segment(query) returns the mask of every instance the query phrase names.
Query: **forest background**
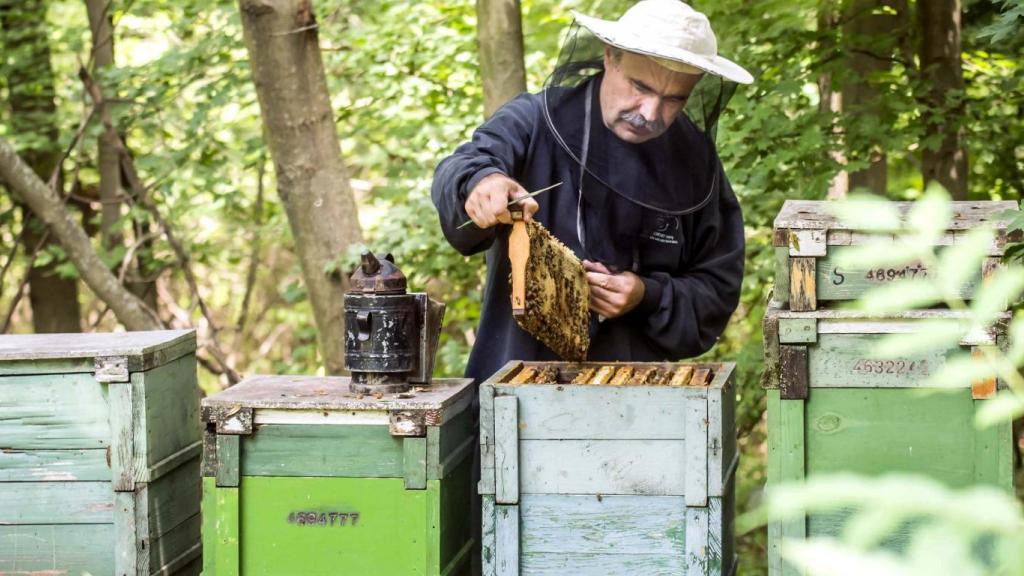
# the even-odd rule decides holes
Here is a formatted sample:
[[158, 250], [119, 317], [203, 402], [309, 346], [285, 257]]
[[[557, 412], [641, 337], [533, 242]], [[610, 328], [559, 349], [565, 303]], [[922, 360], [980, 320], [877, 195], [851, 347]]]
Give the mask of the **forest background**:
[[[340, 366], [340, 297], [359, 246], [394, 254], [414, 290], [427, 290], [449, 304], [436, 374], [461, 375], [479, 316], [484, 257], [463, 258], [444, 242], [428, 193], [434, 167], [502, 102], [522, 89], [539, 90], [554, 63], [572, 9], [613, 19], [632, 3], [624, 0], [480, 0], [474, 2], [316, 0], [0, 0], [0, 331], [7, 333], [89, 331], [194, 326], [199, 332], [202, 387], [212, 393], [251, 373], [336, 373]], [[772, 220], [786, 198], [839, 198], [860, 187], [893, 199], [916, 200], [929, 180], [939, 181], [959, 200], [1019, 200], [1024, 184], [1024, 34], [1024, 2], [976, 0], [693, 0], [692, 5], [710, 15], [722, 52], [754, 72], [756, 84], [739, 89], [718, 127], [718, 149], [745, 214], [748, 263], [740, 307], [725, 335], [709, 356], [738, 363], [741, 510], [755, 502], [764, 479], [765, 444], [761, 320], [773, 284]], [[765, 556], [763, 530], [743, 537], [740, 573], [760, 573]]]

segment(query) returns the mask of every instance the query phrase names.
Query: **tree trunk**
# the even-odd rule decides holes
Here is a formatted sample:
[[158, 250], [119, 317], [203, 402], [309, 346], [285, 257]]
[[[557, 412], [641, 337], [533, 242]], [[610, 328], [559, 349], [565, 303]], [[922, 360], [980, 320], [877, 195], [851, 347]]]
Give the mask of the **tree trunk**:
[[920, 67], [927, 90], [925, 98], [927, 109], [923, 117], [925, 124], [925, 138], [922, 147], [922, 173], [925, 183], [935, 181], [943, 185], [957, 201], [967, 199], [968, 157], [964, 144], [966, 115], [963, 95], [964, 85], [961, 52], [961, 8], [959, 0], [929, 0], [918, 2], [918, 18], [920, 37]]
[[[0, 36], [0, 50], [6, 57], [12, 132], [32, 137], [32, 143], [23, 150], [26, 162], [41, 179], [49, 181], [61, 157], [57, 126], [53, 71], [51, 66], [46, 24], [46, 8], [43, 0], [0, 0], [0, 24], [4, 31]], [[80, 332], [80, 309], [76, 279], [61, 278], [56, 272], [57, 260], [32, 267], [27, 275], [34, 331], [38, 333]], [[26, 208], [23, 212], [24, 250], [30, 258], [35, 250], [44, 251], [54, 243], [52, 239], [44, 240], [44, 228]]]
[[489, 117], [505, 103], [526, 90], [523, 41], [520, 5], [520, 0], [477, 0], [476, 4], [479, 58], [481, 71], [484, 99], [485, 117]]
[[[122, 202], [125, 189], [116, 134], [103, 130], [97, 138], [97, 167], [99, 174], [99, 199], [101, 206], [100, 228], [103, 250], [111, 251], [124, 244], [124, 228], [119, 222], [122, 216]], [[104, 69], [114, 66], [114, 34], [111, 11], [112, 3], [108, 0], [85, 0], [92, 39], [92, 59], [94, 78], [102, 84]], [[142, 299], [154, 311], [157, 307], [155, 282], [142, 280], [148, 276], [143, 257], [137, 252], [130, 265], [131, 269], [124, 282], [131, 292]], [[97, 110], [97, 114], [113, 116], [113, 108], [107, 101], [117, 97], [115, 86], [102, 86], [106, 98], [98, 104], [106, 110]], [[135, 222], [134, 236], [137, 240], [149, 233], [149, 225], [145, 222]], [[145, 241], [140, 249], [151, 249], [152, 241]]]
[[122, 286], [96, 253], [82, 227], [69, 213], [59, 195], [40, 179], [31, 168], [16, 154], [6, 139], [0, 138], [0, 177], [49, 229], [63, 247], [70, 261], [74, 264], [80, 275], [96, 296], [109, 306], [119, 320], [130, 330], [148, 330], [161, 328], [160, 322], [148, 312], [144, 304]]
[[280, 196], [284, 202], [318, 329], [322, 353], [328, 373], [337, 374], [344, 370], [344, 320], [343, 297], [349, 281], [345, 274], [324, 272], [328, 264], [344, 253], [348, 246], [362, 239], [356, 206], [341, 153], [319, 48], [316, 20], [310, 0], [239, 0], [244, 35]]
[[[819, 3], [817, 17], [817, 27], [820, 40], [819, 51], [823, 59], [829, 58], [836, 49], [836, 31], [839, 14], [833, 2], [825, 0]], [[833, 118], [837, 118], [843, 111], [843, 92], [833, 88], [832, 73], [826, 70], [821, 73], [818, 78], [819, 98], [819, 110]], [[845, 168], [841, 168], [830, 181], [826, 197], [830, 200], [846, 199], [849, 189], [849, 174]], [[842, 149], [842, 137], [838, 133], [842, 128], [833, 120], [833, 136], [837, 141], [833, 144], [834, 148], [828, 152], [829, 157], [840, 167], [846, 166], [846, 157]]]
[[[110, 250], [123, 242], [122, 233], [117, 228], [117, 223], [121, 215], [121, 205], [120, 200], [122, 188], [120, 162], [115, 142], [111, 141], [111, 135], [104, 131], [97, 138], [99, 185], [99, 197], [101, 205], [101, 233], [103, 249]], [[86, 0], [86, 4], [92, 39], [92, 57], [94, 76], [102, 77], [100, 72], [114, 64], [112, 16], [109, 9], [111, 5], [108, 0]], [[108, 86], [104, 88], [108, 98], [116, 97], [114, 90]], [[107, 106], [102, 102], [99, 106]]]
[[[882, 93], [871, 81], [870, 77], [891, 69], [891, 60], [897, 51], [893, 41], [894, 35], [899, 34], [905, 17], [905, 12], [901, 13], [896, 0], [850, 0], [846, 8], [843, 30], [845, 47], [852, 78], [843, 84], [842, 97], [844, 112], [854, 117], [877, 116], [883, 112], [877, 108], [882, 98]], [[883, 143], [870, 139], [859, 143], [858, 150], [850, 150], [869, 160], [868, 168], [849, 173], [849, 189], [866, 188], [875, 194], [884, 195], [887, 189], [887, 157]]]

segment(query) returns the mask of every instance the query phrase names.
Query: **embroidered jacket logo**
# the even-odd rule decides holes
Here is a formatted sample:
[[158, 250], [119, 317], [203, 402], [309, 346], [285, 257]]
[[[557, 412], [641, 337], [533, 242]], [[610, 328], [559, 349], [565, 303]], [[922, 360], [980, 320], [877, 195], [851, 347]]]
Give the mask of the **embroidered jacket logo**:
[[680, 236], [680, 223], [678, 218], [666, 215], [658, 215], [656, 220], [655, 227], [648, 238], [659, 243], [675, 245], [680, 243], [679, 234]]

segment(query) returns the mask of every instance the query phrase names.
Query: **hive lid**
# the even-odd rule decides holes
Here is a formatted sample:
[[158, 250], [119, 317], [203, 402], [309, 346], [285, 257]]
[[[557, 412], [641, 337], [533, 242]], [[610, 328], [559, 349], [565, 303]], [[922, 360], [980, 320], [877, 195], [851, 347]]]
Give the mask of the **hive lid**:
[[457, 404], [468, 393], [472, 379], [434, 379], [432, 385], [414, 389], [408, 393], [394, 394], [356, 394], [349, 389], [350, 377], [325, 377], [292, 375], [278, 376], [252, 376], [229, 388], [202, 401], [204, 408], [251, 408], [262, 409], [388, 411], [397, 410], [441, 410]]
[[[195, 330], [162, 330], [112, 333], [31, 334], [0, 336], [0, 362], [15, 361], [76, 359], [90, 359], [108, 357], [125, 357], [136, 360], [130, 364], [141, 365], [143, 358], [152, 358], [159, 353], [173, 349], [181, 352], [177, 357], [196, 350], [196, 339]], [[162, 361], [167, 362], [175, 358], [163, 355]]]
[[[836, 202], [801, 200], [786, 200], [774, 223], [774, 229], [809, 230], [850, 230], [849, 226], [842, 222], [828, 207]], [[1000, 215], [1007, 210], [1015, 211], [1019, 209], [1017, 202], [1013, 201], [952, 201], [953, 216], [947, 230], [967, 230], [989, 223], [999, 230], [1005, 230], [1010, 220]], [[904, 218], [915, 202], [893, 202]]]

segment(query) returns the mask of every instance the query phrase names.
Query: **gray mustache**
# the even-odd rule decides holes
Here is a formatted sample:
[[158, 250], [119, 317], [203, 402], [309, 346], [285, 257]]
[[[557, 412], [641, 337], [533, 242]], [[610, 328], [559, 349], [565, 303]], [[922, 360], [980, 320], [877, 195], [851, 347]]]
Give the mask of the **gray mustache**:
[[637, 112], [626, 112], [621, 114], [620, 118], [636, 129], [641, 129], [652, 132], [659, 132], [665, 130], [665, 123], [660, 120], [649, 121], [643, 117], [643, 115]]

